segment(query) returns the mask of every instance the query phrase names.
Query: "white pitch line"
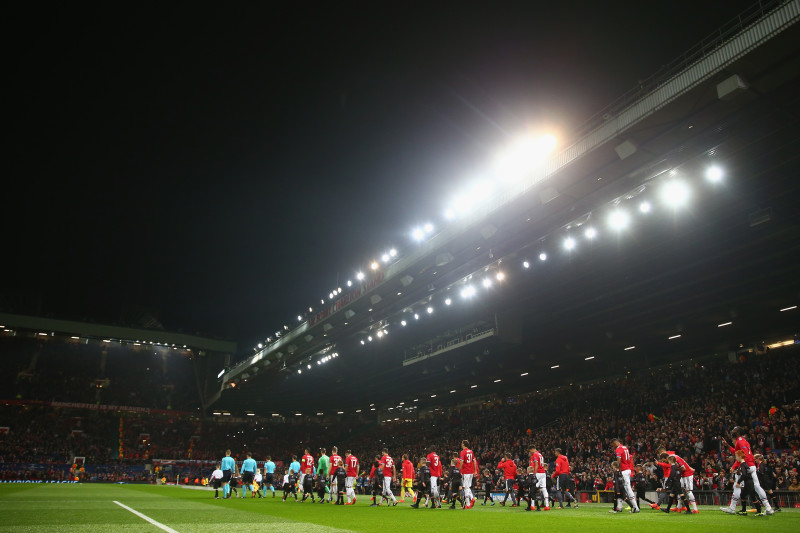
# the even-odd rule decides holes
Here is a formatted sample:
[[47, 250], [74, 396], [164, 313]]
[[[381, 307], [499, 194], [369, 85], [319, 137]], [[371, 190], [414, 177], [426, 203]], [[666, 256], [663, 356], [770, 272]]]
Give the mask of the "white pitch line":
[[148, 522], [165, 531], [169, 533], [178, 533], [177, 531], [161, 523], [156, 521], [145, 515], [117, 501], [112, 502], [127, 510]]

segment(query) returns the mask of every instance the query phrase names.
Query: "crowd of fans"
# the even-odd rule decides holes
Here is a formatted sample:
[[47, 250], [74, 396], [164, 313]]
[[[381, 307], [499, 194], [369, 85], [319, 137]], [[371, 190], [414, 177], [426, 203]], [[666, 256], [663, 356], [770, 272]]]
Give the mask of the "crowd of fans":
[[[205, 477], [226, 448], [241, 460], [249, 450], [261, 460], [269, 453], [281, 468], [306, 447], [311, 450], [337, 445], [340, 451], [351, 449], [365, 469], [383, 445], [396, 457], [406, 452], [413, 460], [425, 454], [432, 444], [443, 457], [460, 450], [460, 440], [468, 438], [481, 466], [494, 468], [505, 452], [526, 465], [528, 447], [533, 442], [551, 462], [558, 446], [569, 458], [579, 491], [605, 488], [611, 476], [611, 437], [620, 436], [644, 469], [652, 489], [657, 485], [658, 468], [654, 464], [656, 447], [663, 445], [681, 455], [696, 471], [696, 490], [729, 489], [732, 483], [728, 450], [720, 444], [721, 435], [729, 439], [733, 425], [746, 426], [750, 443], [776, 471], [777, 490], [797, 490], [800, 463], [800, 348], [789, 347], [731, 362], [726, 357], [668, 367], [587, 384], [567, 386], [509, 398], [491, 398], [478, 405], [414, 413], [415, 421], [381, 424], [360, 415], [344, 415], [326, 418], [266, 419], [98, 411], [38, 405], [0, 404], [0, 427], [10, 428], [0, 435], [0, 479], [29, 476], [57, 478], [68, 474], [75, 457], [85, 457], [88, 471], [81, 473], [82, 479], [101, 481], [151, 481], [156, 478], [143, 467], [157, 460], [184, 461], [173, 470], [190, 479]], [[142, 387], [154, 396], [127, 393], [126, 404], [163, 404], [170, 400], [157, 392], [166, 381], [178, 388], [179, 380], [172, 359], [157, 357], [151, 388]], [[55, 376], [83, 380], [95, 375], [84, 366], [62, 364], [46, 345], [42, 347], [36, 367], [48, 356], [48, 378], [29, 388], [16, 388], [41, 400], [46, 391], [37, 387]], [[117, 360], [113, 364], [99, 352], [90, 354], [91, 369], [96, 362], [119, 392], [135, 389], [130, 376], [148, 376], [146, 369], [135, 370]], [[128, 371], [127, 381], [117, 379]]]

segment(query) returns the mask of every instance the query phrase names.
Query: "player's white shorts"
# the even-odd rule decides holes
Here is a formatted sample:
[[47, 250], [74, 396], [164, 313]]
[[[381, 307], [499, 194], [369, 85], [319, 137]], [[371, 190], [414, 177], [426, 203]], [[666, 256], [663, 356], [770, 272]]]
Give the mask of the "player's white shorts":
[[356, 480], [356, 477], [347, 477], [345, 483], [345, 488], [349, 490], [350, 489], [352, 489]]
[[692, 491], [694, 490], [693, 481], [693, 475], [682, 477], [681, 478], [680, 482], [683, 490], [688, 491]]
[[383, 490], [385, 495], [390, 495], [392, 494], [391, 489], [391, 484], [392, 478], [388, 476], [384, 476]]
[[625, 470], [621, 471], [625, 493], [627, 497], [633, 499], [634, 495], [631, 484], [631, 470]]
[[469, 489], [471, 492], [472, 482], [474, 474], [463, 474], [462, 477], [462, 486], [465, 491]]
[[436, 476], [431, 476], [430, 479], [430, 484], [431, 494], [438, 494], [438, 479], [440, 479]]
[[299, 489], [301, 492], [303, 491], [304, 481], [306, 474], [301, 473], [300, 475], [299, 473], [298, 483]]
[[546, 473], [536, 473], [537, 484], [537, 488], [546, 490]]

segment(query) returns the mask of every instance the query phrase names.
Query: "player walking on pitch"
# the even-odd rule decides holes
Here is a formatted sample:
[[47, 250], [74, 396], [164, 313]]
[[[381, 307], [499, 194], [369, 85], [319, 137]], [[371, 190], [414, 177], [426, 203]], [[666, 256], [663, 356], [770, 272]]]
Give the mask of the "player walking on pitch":
[[[619, 468], [622, 478], [624, 494], [631, 508], [631, 513], [639, 513], [640, 509], [636, 503], [631, 484], [631, 477], [633, 469], [633, 461], [627, 447], [621, 444], [621, 442], [617, 437], [610, 442], [615, 449], [615, 454], [620, 464]], [[618, 499], [618, 509], [622, 509], [622, 499]]]

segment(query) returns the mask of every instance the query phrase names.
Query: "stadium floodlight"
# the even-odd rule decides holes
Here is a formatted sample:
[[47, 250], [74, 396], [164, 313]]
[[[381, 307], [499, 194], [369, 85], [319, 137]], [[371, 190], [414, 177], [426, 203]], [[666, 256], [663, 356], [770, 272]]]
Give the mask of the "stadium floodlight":
[[365, 344], [365, 341], [363, 339], [359, 342], [363, 345]]
[[708, 181], [715, 183], [719, 183], [722, 179], [724, 175], [723, 170], [718, 166], [710, 166], [706, 171], [705, 175]]
[[639, 211], [644, 214], [650, 213], [651, 209], [651, 205], [648, 201], [644, 201], [640, 203], [639, 207]]
[[407, 324], [406, 320], [402, 320], [401, 323], [402, 326], [406, 326]]
[[539, 254], [539, 260], [542, 261], [542, 262], [547, 260], [547, 254], [543, 252]]
[[414, 317], [417, 321], [419, 319], [419, 315], [415, 313], [414, 316]]
[[661, 188], [661, 198], [667, 205], [673, 208], [683, 207], [688, 201], [690, 194], [688, 186], [680, 180], [670, 180]]
[[340, 287], [337, 288], [337, 293], [341, 294], [340, 293], [342, 292], [342, 288]]
[[797, 308], [799, 306], [795, 305], [793, 306], [788, 307], [781, 309], [780, 308], [780, 312], [783, 312], [793, 310]]
[[298, 315], [297, 318], [298, 321], [302, 321], [302, 315]]
[[411, 233], [413, 239], [418, 242], [423, 240], [425, 235], [424, 231], [420, 228], [414, 228], [416, 229], [412, 230], [412, 235]]
[[302, 370], [300, 369], [298, 369], [297, 373], [300, 374], [302, 374]]
[[380, 329], [376, 334], [378, 338], [382, 338], [383, 337], [383, 333]]
[[485, 288], [489, 288], [492, 284], [492, 282], [488, 277], [483, 279], [482, 284]]
[[330, 293], [329, 294], [329, 299], [333, 299], [334, 297], [334, 293], [332, 292]]
[[429, 397], [433, 398], [437, 398], [435, 397], [438, 395], [434, 394]]
[[494, 380], [494, 383], [498, 383], [502, 381], [501, 379], [498, 379]]
[[446, 209], [444, 213], [444, 215], [445, 219], [449, 220], [453, 220], [455, 217], [455, 211], [452, 209]]
[[635, 346], [631, 346], [624, 348], [624, 351], [629, 351], [635, 349]]
[[398, 253], [396, 249], [392, 248], [389, 252], [390, 257], [396, 257]]
[[719, 324], [718, 323], [718, 327], [723, 327], [727, 326], [732, 325], [732, 323], [731, 321], [723, 323]]
[[596, 357], [594, 356], [587, 356], [589, 357], [585, 357], [586, 362], [587, 361], [592, 360]]
[[311, 369], [311, 364], [307, 364], [307, 368], [310, 369]]
[[678, 334], [668, 337], [668, 340], [673, 340], [681, 337], [681, 334]]
[[552, 135], [544, 135], [542, 136], [524, 136], [515, 141], [496, 158], [495, 165], [498, 178], [503, 181], [511, 183], [517, 181], [545, 162], [546, 158], [553, 150], [557, 143], [556, 138]]
[[530, 265], [529, 261], [526, 260], [522, 263], [524, 268], [527, 269], [531, 266]]
[[388, 263], [388, 262], [390, 259], [390, 257], [388, 253], [384, 253], [381, 258], [381, 259], [384, 263]]
[[380, 267], [379, 266], [378, 262], [374, 261], [370, 264], [371, 269], [376, 270]]
[[218, 373], [217, 377], [218, 379], [221, 378], [225, 371], [225, 369], [223, 369]]
[[586, 238], [590, 240], [594, 239], [597, 235], [597, 232], [595, 228], [591, 227], [590, 227], [585, 230], [584, 234]]
[[370, 343], [373, 339], [372, 338], [372, 337], [373, 336], [368, 336], [367, 339]]
[[434, 311], [433, 307], [429, 307], [431, 306], [427, 307], [427, 310], [426, 310], [428, 314], [432, 314]]
[[472, 385], [470, 388], [472, 389], [477, 388], [477, 385]]
[[454, 393], [457, 391], [454, 389], [450, 391], [450, 393]]
[[462, 298], [470, 298], [476, 294], [476, 289], [472, 286], [470, 285], [461, 290], [461, 294]]
[[551, 369], [556, 369], [560, 367], [560, 365], [555, 365], [551, 366]]
[[627, 212], [621, 209], [616, 209], [608, 216], [608, 223], [611, 228], [616, 231], [621, 231], [627, 227], [630, 222], [630, 218]]
[[496, 279], [499, 281], [503, 281], [505, 278], [505, 274], [501, 271], [496, 273]]
[[573, 238], [569, 237], [564, 240], [564, 241], [563, 245], [566, 250], [571, 251], [575, 248], [576, 244], [575, 240]]
[[525, 373], [521, 373], [520, 376], [521, 377], [527, 376], [530, 373], [526, 372], [523, 372]]
[[356, 274], [356, 278], [360, 281], [364, 280], [365, 276], [363, 272], [359, 272]]
[[424, 232], [427, 233], [432, 233], [434, 230], [434, 226], [431, 224], [433, 223], [425, 223], [423, 227]]
[[447, 306], [451, 305], [452, 301], [450, 297], [446, 298], [444, 302]]
[[262, 349], [263, 348], [263, 344], [262, 343], [258, 343], [258, 346], [257, 344], [258, 349]]
[[325, 302], [324, 299], [321, 299], [321, 304], [323, 304], [324, 306]]
[[346, 283], [347, 287], [351, 287], [352, 285], [352, 281], [350, 280], [349, 279]]

